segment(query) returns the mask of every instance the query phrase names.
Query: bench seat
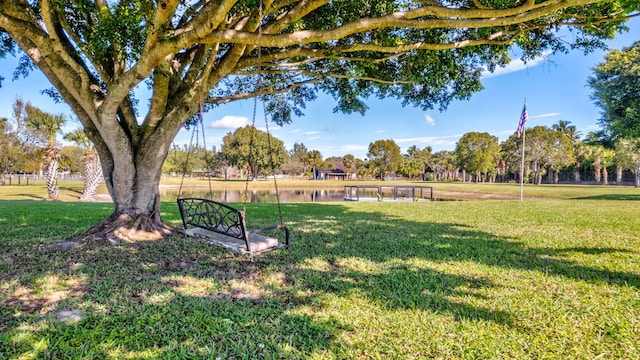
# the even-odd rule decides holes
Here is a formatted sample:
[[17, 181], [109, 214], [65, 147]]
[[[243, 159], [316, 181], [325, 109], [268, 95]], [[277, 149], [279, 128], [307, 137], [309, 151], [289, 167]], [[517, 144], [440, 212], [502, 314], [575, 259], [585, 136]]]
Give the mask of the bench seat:
[[[289, 246], [290, 234], [288, 228], [281, 224], [251, 231], [246, 229], [244, 213], [228, 205], [210, 200], [198, 198], [182, 198], [177, 200], [180, 211], [186, 235], [201, 238], [206, 242], [215, 245], [220, 246], [235, 252], [252, 256]], [[277, 238], [261, 235], [266, 230], [284, 230], [286, 238], [283, 245]]]
[[248, 236], [249, 247], [252, 252], [248, 252], [245, 240], [239, 238], [233, 237], [198, 227], [194, 227], [186, 230], [185, 233], [190, 236], [203, 238], [206, 242], [227, 248], [235, 252], [244, 254], [257, 255], [277, 248], [284, 247], [280, 245], [277, 238], [269, 237], [250, 232]]

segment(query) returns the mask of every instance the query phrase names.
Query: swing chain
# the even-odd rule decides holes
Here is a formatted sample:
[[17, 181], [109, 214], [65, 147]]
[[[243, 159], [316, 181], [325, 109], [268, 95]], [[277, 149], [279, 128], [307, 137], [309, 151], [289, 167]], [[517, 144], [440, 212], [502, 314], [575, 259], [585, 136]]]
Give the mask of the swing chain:
[[[272, 146], [272, 142], [265, 103], [263, 99], [262, 104], [262, 109], [264, 117], [267, 136], [268, 162], [273, 178], [277, 204], [278, 208], [279, 226], [283, 227], [284, 225], [283, 215], [279, 191], [277, 183], [275, 168], [275, 163]], [[255, 125], [257, 114], [257, 104], [259, 99], [262, 95], [262, 71], [261, 56], [262, 54], [260, 42], [258, 41], [257, 52], [258, 67], [252, 118], [251, 135], [249, 145], [249, 164], [251, 164], [253, 159], [253, 149], [254, 137], [257, 132]], [[259, 8], [258, 40], [262, 36], [262, 28], [261, 24], [263, 16], [262, 1], [259, 1]], [[248, 201], [248, 195], [249, 177], [247, 176], [244, 195], [243, 211], [246, 213], [246, 205]]]

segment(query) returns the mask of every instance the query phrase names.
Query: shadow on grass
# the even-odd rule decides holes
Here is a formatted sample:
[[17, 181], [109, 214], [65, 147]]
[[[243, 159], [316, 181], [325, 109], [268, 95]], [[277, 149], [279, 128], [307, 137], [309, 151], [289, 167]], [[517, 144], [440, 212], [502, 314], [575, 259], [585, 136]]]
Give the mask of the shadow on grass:
[[14, 197], [19, 198], [30, 198], [36, 200], [47, 200], [47, 197], [39, 196], [38, 195], [22, 193], [23, 194], [17, 194], [13, 195]]
[[60, 187], [61, 192], [62, 190], [66, 191], [80, 195], [82, 195], [82, 190], [78, 188], [66, 187]]
[[[36, 244], [19, 237], [19, 231], [0, 234], [0, 269], [3, 274], [1, 285], [7, 292], [0, 304], [0, 345], [1, 352], [10, 357], [26, 355], [57, 357], [91, 354], [95, 357], [149, 356], [156, 358], [168, 358], [183, 353], [196, 357], [304, 357], [329, 351], [338, 359], [344, 349], [333, 341], [342, 333], [350, 331], [349, 317], [313, 317], [302, 309], [309, 307], [322, 307], [327, 294], [350, 302], [354, 296], [365, 300], [371, 307], [387, 310], [419, 309], [436, 313], [447, 313], [457, 320], [476, 320], [517, 327], [516, 321], [508, 312], [478, 306], [460, 299], [483, 295], [478, 291], [500, 286], [492, 281], [474, 276], [460, 275], [421, 266], [420, 261], [439, 263], [460, 262], [477, 263], [499, 268], [537, 271], [577, 280], [640, 287], [638, 274], [599, 269], [551, 257], [561, 251], [600, 254], [622, 251], [617, 249], [574, 248], [565, 250], [529, 248], [518, 242], [460, 224], [409, 221], [378, 212], [355, 212], [341, 204], [285, 204], [288, 224], [294, 231], [291, 250], [271, 254], [252, 263], [244, 259], [190, 239], [178, 238], [118, 246], [91, 243], [62, 252], [42, 240]], [[86, 227], [98, 220], [84, 216], [92, 205], [95, 213], [107, 215], [111, 204], [74, 204], [46, 203], [51, 214], [47, 222], [61, 226], [50, 230], [52, 238], [66, 238], [79, 227]], [[271, 206], [250, 204], [249, 228], [273, 223], [275, 215]], [[20, 224], [24, 228], [41, 224], [41, 220], [18, 210], [0, 215], [0, 223]], [[85, 317], [74, 324], [54, 321], [54, 312], [61, 309], [80, 309]], [[163, 206], [163, 218], [176, 225], [180, 219], [175, 204]], [[371, 264], [373, 268], [368, 270], [348, 265], [353, 258]], [[42, 296], [53, 284], [57, 291]], [[50, 344], [39, 350], [41, 343]]]
[[604, 194], [602, 195], [595, 195], [591, 196], [579, 197], [573, 198], [579, 200], [609, 200], [632, 201], [640, 201], [640, 194]]
[[[329, 259], [341, 257], [356, 257], [368, 259], [375, 262], [382, 262], [397, 259], [415, 258], [438, 262], [459, 261], [470, 261], [491, 266], [526, 270], [539, 271], [572, 279], [606, 283], [614, 285], [629, 285], [640, 289], [640, 276], [631, 273], [607, 270], [586, 266], [566, 260], [550, 258], [554, 255], [569, 252], [581, 252], [585, 254], [599, 254], [619, 252], [631, 252], [627, 249], [578, 247], [566, 249], [548, 248], [529, 248], [519, 242], [485, 232], [475, 230], [463, 224], [414, 222], [397, 219], [381, 213], [353, 213], [341, 215], [339, 206], [331, 211], [323, 211], [331, 218], [348, 217], [349, 221], [342, 222], [338, 221], [331, 228], [331, 232], [325, 231], [319, 226], [317, 230], [309, 229], [307, 233], [317, 232], [321, 241], [304, 244], [310, 252], [309, 257], [321, 256]], [[321, 218], [317, 215], [307, 216], [308, 223], [316, 222]], [[294, 227], [310, 227], [303, 221], [297, 223]], [[332, 205], [321, 205], [325, 207]]]

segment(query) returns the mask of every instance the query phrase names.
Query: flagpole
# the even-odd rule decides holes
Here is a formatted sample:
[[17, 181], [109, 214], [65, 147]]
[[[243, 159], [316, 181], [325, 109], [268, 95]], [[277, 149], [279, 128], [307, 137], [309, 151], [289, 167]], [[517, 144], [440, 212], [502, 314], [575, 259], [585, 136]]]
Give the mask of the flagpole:
[[525, 144], [526, 132], [523, 128], [522, 154], [521, 171], [521, 178], [520, 201], [523, 202], [524, 190], [524, 175], [525, 155]]
[[[522, 132], [522, 150], [521, 171], [520, 178], [521, 182], [520, 195], [520, 201], [523, 202], [524, 194], [524, 177], [525, 155], [525, 147], [526, 131], [524, 127], [524, 122], [521, 115], [521, 122], [523, 123]], [[523, 113], [526, 111], [526, 97], [524, 100], [524, 106]]]

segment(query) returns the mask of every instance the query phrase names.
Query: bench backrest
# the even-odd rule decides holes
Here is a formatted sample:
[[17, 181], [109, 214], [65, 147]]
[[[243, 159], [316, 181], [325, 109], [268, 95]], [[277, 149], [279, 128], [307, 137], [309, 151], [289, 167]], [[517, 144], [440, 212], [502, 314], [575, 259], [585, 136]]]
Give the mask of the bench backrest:
[[247, 235], [244, 216], [243, 212], [225, 204], [206, 199], [198, 198], [182, 198], [177, 200], [183, 222], [183, 225], [186, 231], [190, 227], [199, 227], [222, 234], [240, 239], [246, 239]]

